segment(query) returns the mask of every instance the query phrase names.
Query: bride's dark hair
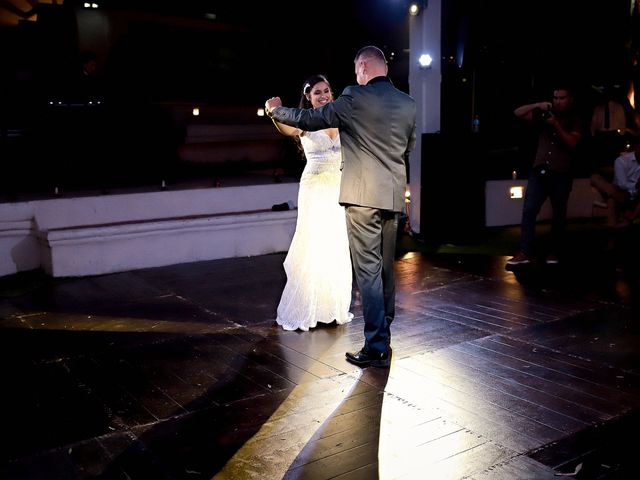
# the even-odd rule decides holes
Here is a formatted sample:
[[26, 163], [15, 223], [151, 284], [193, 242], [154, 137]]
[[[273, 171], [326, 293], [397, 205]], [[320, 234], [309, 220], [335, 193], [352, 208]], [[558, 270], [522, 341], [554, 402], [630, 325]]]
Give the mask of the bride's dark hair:
[[320, 82], [324, 82], [328, 85], [330, 90], [333, 91], [331, 85], [326, 76], [321, 74], [317, 74], [308, 78], [303, 84], [300, 101], [299, 104], [299, 108], [313, 108], [311, 103], [307, 96], [315, 85]]
[[[320, 82], [326, 82], [332, 92], [333, 92], [331, 85], [325, 75], [319, 74], [315, 74], [306, 79], [303, 83], [301, 91], [301, 95], [298, 108], [308, 109], [313, 107], [307, 96], [315, 85]], [[306, 157], [299, 137], [297, 136], [292, 138], [303, 161], [306, 161]]]

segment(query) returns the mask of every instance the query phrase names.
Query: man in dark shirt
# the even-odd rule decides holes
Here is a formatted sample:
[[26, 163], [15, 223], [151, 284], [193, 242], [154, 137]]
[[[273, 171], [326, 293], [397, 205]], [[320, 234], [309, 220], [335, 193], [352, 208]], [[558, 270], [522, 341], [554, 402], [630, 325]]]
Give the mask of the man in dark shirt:
[[514, 110], [515, 116], [540, 127], [537, 148], [525, 195], [522, 214], [521, 228], [520, 251], [513, 257], [507, 261], [507, 266], [526, 264], [530, 263], [534, 254], [535, 227], [537, 216], [546, 199], [550, 198], [553, 214], [551, 230], [552, 236], [552, 249], [546, 257], [546, 263], [553, 264], [558, 263], [566, 226], [567, 206], [573, 182], [571, 171], [571, 164], [575, 149], [582, 136], [581, 120], [572, 108], [574, 97], [570, 89], [566, 87], [553, 89], [553, 100], [524, 105]]

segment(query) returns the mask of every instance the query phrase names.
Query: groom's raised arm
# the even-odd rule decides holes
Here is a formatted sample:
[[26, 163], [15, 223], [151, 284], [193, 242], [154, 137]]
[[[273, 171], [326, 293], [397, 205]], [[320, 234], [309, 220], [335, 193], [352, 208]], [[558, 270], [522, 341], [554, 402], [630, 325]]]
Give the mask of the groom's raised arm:
[[343, 93], [338, 99], [319, 108], [313, 109], [290, 108], [281, 106], [269, 107], [269, 100], [267, 103], [267, 115], [271, 117], [274, 121], [306, 131], [315, 131], [330, 128], [340, 128], [341, 125], [340, 118], [348, 105], [348, 97]]

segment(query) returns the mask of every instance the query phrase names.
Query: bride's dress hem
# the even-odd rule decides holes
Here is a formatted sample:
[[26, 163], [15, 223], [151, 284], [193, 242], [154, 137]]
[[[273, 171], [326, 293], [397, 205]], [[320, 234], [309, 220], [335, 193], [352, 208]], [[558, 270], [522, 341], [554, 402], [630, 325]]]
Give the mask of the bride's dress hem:
[[340, 319], [333, 319], [329, 321], [319, 320], [312, 324], [306, 325], [300, 325], [295, 327], [288, 325], [284, 323], [278, 318], [276, 318], [276, 323], [281, 326], [283, 330], [288, 331], [301, 331], [306, 332], [312, 329], [317, 327], [318, 323], [328, 325], [335, 322], [338, 325], [343, 325], [351, 322], [354, 317], [354, 313], [348, 312], [346, 318]]

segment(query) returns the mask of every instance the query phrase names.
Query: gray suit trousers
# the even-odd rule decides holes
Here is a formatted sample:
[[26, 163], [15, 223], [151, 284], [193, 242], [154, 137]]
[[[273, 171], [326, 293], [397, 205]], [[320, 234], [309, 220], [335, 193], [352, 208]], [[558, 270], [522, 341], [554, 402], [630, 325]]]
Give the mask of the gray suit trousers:
[[390, 334], [390, 327], [395, 315], [395, 287], [394, 264], [399, 213], [375, 208], [346, 205], [346, 218], [351, 256], [358, 287], [361, 294], [365, 325], [364, 330], [365, 342], [364, 351], [377, 353], [386, 352]]

